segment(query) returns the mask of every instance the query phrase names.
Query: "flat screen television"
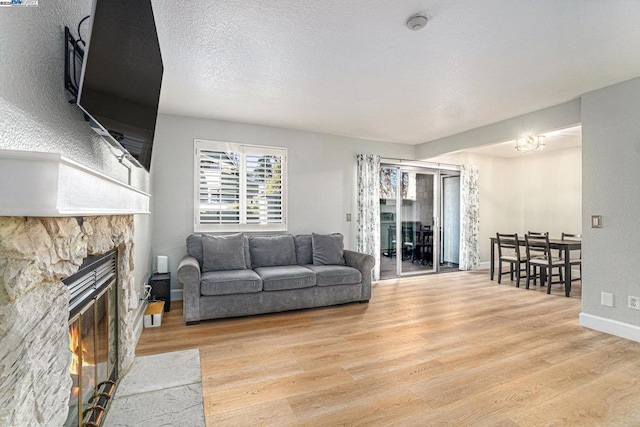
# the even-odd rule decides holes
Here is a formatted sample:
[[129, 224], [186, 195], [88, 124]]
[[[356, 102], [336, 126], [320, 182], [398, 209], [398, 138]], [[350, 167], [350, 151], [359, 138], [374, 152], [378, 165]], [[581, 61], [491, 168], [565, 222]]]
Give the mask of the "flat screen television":
[[163, 66], [151, 1], [147, 0], [93, 0], [90, 34], [84, 56], [77, 104], [87, 115], [92, 128], [113, 146], [122, 151], [132, 163], [150, 170], [151, 158], [163, 72]]

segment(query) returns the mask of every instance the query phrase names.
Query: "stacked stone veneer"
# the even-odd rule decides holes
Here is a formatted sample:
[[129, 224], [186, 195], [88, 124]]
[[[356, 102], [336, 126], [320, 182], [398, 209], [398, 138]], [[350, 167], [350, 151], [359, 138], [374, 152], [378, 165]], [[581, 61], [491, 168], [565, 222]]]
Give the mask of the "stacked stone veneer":
[[102, 254], [118, 247], [119, 280], [118, 284], [120, 325], [119, 345], [120, 371], [121, 375], [129, 369], [135, 356], [135, 335], [134, 331], [135, 311], [138, 307], [139, 297], [134, 287], [133, 268], [133, 215], [120, 216], [43, 218], [0, 217], [0, 426], [56, 426], [64, 424], [67, 417], [71, 379], [69, 372], [71, 360], [68, 335], [69, 291], [61, 280], [77, 272], [86, 255]]

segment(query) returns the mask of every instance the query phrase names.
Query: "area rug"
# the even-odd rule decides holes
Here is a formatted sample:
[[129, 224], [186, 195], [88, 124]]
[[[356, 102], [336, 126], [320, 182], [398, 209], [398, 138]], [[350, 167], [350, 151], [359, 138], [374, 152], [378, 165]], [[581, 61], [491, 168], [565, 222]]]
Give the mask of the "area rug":
[[121, 380], [103, 425], [107, 427], [180, 425], [191, 426], [205, 426], [205, 421], [202, 394], [199, 350], [195, 349], [148, 356], [137, 357], [129, 373]]

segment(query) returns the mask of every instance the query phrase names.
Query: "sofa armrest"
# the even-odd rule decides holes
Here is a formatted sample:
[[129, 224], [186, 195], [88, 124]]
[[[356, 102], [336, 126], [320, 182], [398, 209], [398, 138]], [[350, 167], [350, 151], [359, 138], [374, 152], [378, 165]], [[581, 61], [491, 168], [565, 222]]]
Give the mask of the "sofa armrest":
[[373, 256], [355, 251], [348, 250], [344, 250], [343, 254], [347, 265], [357, 269], [362, 273], [362, 290], [361, 301], [368, 301], [371, 296], [371, 284], [372, 270], [375, 264], [375, 260]]
[[199, 306], [200, 290], [200, 283], [201, 273], [198, 260], [192, 256], [186, 255], [180, 262], [177, 271], [177, 278], [183, 287], [183, 315], [185, 322], [200, 322]]

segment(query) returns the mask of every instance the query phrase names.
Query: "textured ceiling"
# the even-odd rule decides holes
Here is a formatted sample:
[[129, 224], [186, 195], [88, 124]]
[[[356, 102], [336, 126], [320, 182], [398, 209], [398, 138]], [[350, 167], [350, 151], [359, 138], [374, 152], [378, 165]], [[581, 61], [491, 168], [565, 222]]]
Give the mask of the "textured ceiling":
[[[371, 139], [415, 144], [447, 136], [574, 99], [586, 92], [640, 76], [640, 0], [349, 0], [173, 1], [153, 0], [165, 70], [159, 110], [165, 113], [284, 127]], [[412, 32], [404, 24], [408, 17], [420, 11], [431, 19], [424, 29]]]

